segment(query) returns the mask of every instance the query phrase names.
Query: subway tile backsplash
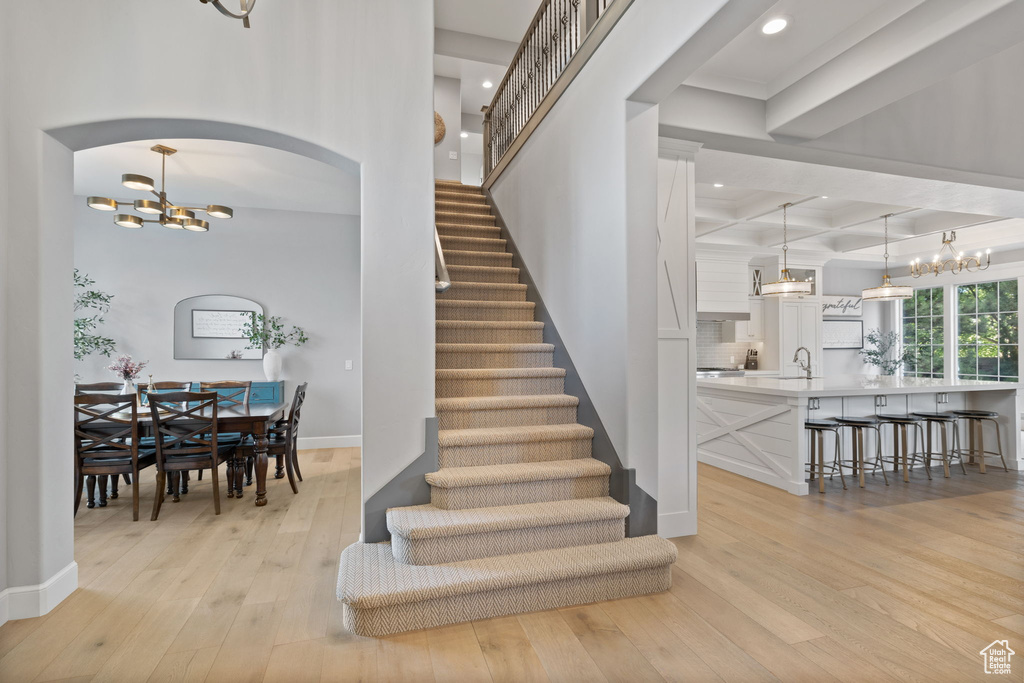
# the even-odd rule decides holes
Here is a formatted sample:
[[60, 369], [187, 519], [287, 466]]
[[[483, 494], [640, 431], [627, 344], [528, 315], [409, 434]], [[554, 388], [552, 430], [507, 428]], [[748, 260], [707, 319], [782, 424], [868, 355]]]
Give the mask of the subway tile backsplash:
[[[697, 321], [697, 342], [696, 351], [698, 367], [730, 367], [744, 363], [748, 350], [753, 348], [763, 354], [762, 350], [763, 344], [747, 342], [726, 343], [722, 341], [722, 323], [718, 321]], [[735, 361], [730, 364], [730, 357], [734, 357]]]

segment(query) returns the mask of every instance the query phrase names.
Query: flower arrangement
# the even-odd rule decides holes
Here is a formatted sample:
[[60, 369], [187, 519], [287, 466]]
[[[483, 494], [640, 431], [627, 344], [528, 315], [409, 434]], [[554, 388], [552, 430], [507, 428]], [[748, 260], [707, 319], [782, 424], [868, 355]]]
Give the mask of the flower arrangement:
[[883, 334], [880, 329], [872, 329], [866, 336], [866, 340], [872, 347], [857, 352], [864, 357], [866, 363], [878, 367], [883, 375], [894, 376], [902, 367], [911, 366], [916, 362], [916, 352], [911, 348], [901, 345], [900, 332], [893, 331]]
[[241, 350], [231, 350], [226, 357], [228, 359], [242, 359], [243, 355]]
[[107, 369], [111, 371], [124, 381], [133, 381], [138, 377], [142, 370], [148, 363], [148, 361], [140, 362], [133, 361], [130, 355], [125, 354], [118, 357], [115, 362], [109, 365]]
[[291, 331], [286, 332], [279, 316], [266, 317], [261, 314], [256, 314], [252, 321], [245, 324], [242, 333], [249, 338], [248, 349], [261, 349], [265, 348], [276, 350], [287, 344], [292, 344], [296, 346], [301, 346], [309, 340], [303, 329], [293, 325]]

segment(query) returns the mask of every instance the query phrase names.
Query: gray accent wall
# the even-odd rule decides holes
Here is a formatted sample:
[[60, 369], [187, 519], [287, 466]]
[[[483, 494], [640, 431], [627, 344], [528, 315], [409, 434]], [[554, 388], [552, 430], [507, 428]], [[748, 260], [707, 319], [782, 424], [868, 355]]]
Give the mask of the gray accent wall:
[[509, 250], [513, 255], [513, 267], [520, 268], [520, 283], [527, 285], [526, 299], [535, 304], [535, 320], [544, 323], [543, 341], [555, 346], [553, 361], [554, 366], [566, 369], [565, 393], [579, 398], [576, 421], [595, 430], [591, 454], [594, 458], [609, 465], [612, 469], [610, 492], [613, 499], [630, 506], [630, 513], [626, 520], [627, 536], [639, 536], [657, 533], [657, 501], [636, 484], [636, 470], [624, 468], [615, 448], [545, 305], [541, 295], [490, 192], [484, 191], [496, 216], [502, 239], [507, 240]]
[[363, 542], [372, 543], [387, 541], [391, 538], [386, 525], [386, 512], [388, 508], [402, 506], [426, 504], [430, 502], [430, 488], [425, 479], [425, 475], [439, 470], [438, 451], [438, 423], [436, 417], [426, 418], [424, 452], [381, 489], [368, 498], [364, 506], [364, 535]]

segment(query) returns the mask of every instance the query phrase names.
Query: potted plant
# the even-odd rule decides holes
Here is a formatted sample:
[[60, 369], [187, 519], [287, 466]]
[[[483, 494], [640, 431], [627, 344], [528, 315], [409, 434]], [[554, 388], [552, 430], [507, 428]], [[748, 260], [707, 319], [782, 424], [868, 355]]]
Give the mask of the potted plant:
[[113, 295], [91, 288], [96, 283], [87, 275], [81, 274], [77, 268], [74, 271], [74, 286], [75, 290], [74, 309], [76, 314], [81, 311], [94, 312], [90, 315], [76, 315], [74, 322], [74, 354], [76, 360], [81, 360], [87, 356], [96, 353], [109, 357], [115, 350], [115, 340], [93, 333], [104, 321], [104, 316], [109, 310]]
[[148, 362], [134, 362], [130, 355], [125, 354], [118, 357], [116, 361], [106, 368], [116, 374], [119, 378], [123, 380], [122, 394], [135, 394], [136, 390], [134, 382]]
[[282, 362], [278, 349], [286, 345], [301, 346], [309, 340], [303, 329], [293, 325], [290, 331], [286, 331], [279, 316], [265, 316], [257, 313], [243, 328], [243, 334], [247, 336], [249, 340], [248, 349], [265, 349], [263, 360], [264, 372], [268, 381], [277, 381], [281, 378]]
[[902, 345], [899, 332], [893, 331], [883, 334], [880, 329], [869, 330], [864, 340], [872, 347], [857, 352], [864, 357], [867, 364], [878, 367], [883, 375], [892, 376], [905, 366], [916, 362], [916, 354], [913, 349]]

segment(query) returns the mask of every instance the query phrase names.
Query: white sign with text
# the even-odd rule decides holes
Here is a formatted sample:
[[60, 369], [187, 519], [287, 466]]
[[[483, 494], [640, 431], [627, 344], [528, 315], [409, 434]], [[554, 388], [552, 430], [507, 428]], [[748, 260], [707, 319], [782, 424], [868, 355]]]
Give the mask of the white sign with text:
[[822, 297], [822, 313], [823, 317], [858, 317], [863, 315], [863, 302], [862, 297], [853, 295], [847, 296], [826, 295]]

